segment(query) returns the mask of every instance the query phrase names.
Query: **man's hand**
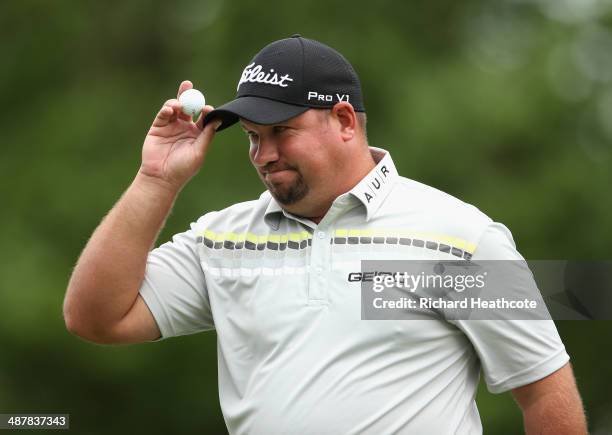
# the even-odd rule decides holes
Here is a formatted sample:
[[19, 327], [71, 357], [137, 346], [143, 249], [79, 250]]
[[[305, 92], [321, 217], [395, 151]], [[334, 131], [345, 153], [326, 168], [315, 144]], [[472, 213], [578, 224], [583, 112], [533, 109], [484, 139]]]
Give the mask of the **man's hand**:
[[[192, 121], [191, 117], [182, 113], [180, 102], [176, 99], [167, 100], [158, 113], [145, 139], [142, 151], [142, 161], [140, 173], [153, 179], [167, 184], [178, 191], [196, 174], [203, 163], [205, 155], [220, 121], [212, 122], [203, 127], [203, 119], [206, 114], [213, 110], [213, 106], [205, 106], [202, 113], [196, 122]], [[177, 99], [184, 91], [193, 87], [191, 81], [183, 81], [178, 90]]]
[[587, 429], [586, 420], [581, 400], [576, 385], [570, 364], [569, 363], [560, 369], [546, 377], [533, 383], [511, 390], [523, 413], [526, 435], [536, 434], [541, 435], [553, 434], [558, 435], [587, 435]]

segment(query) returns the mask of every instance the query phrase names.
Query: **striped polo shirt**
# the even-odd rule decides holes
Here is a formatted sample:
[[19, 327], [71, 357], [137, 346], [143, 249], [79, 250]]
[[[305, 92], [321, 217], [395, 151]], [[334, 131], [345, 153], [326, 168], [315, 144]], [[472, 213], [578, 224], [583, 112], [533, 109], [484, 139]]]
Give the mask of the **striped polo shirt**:
[[140, 292], [161, 330], [161, 339], [215, 329], [218, 337], [219, 402], [230, 434], [299, 434], [478, 434], [483, 433], [475, 398], [481, 368], [489, 390], [497, 394], [538, 380], [563, 367], [569, 358], [552, 321], [474, 320], [361, 320], [361, 281], [352, 278], [361, 270], [361, 260], [522, 259], [506, 226], [492, 221], [478, 209], [436, 189], [398, 175], [389, 152], [374, 148], [370, 149], [377, 164], [353, 189], [337, 198], [319, 224], [287, 212], [266, 191], [256, 200], [235, 204], [223, 210], [207, 213], [181, 233], [149, 254], [145, 276]]

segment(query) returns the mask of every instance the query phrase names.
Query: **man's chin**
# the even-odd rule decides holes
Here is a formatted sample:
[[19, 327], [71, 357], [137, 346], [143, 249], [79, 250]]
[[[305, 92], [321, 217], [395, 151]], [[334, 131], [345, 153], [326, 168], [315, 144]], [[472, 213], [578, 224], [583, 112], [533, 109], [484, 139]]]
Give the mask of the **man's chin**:
[[283, 205], [291, 205], [296, 203], [303, 199], [308, 193], [308, 188], [303, 184], [293, 184], [289, 186], [281, 185], [273, 185], [266, 183], [267, 188], [271, 194], [277, 202]]

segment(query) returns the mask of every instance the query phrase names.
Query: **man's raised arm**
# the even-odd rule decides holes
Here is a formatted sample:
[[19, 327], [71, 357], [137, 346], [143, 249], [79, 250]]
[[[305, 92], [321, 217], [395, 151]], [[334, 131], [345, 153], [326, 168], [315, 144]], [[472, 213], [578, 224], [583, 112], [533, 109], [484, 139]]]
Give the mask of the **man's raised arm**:
[[[138, 292], [143, 281], [147, 258], [180, 190], [197, 172], [201, 166], [218, 124], [213, 122], [203, 127], [203, 116], [214, 108], [207, 106], [197, 122], [193, 123], [189, 116], [183, 114], [178, 99], [167, 100], [158, 113], [145, 139], [142, 151], [142, 164], [133, 182], [94, 232], [83, 251], [71, 276], [64, 302], [64, 317], [68, 330], [85, 339], [99, 343], [132, 343], [153, 340], [160, 336], [160, 332], [151, 313]], [[192, 87], [191, 82], [185, 81], [180, 84], [178, 95]]]

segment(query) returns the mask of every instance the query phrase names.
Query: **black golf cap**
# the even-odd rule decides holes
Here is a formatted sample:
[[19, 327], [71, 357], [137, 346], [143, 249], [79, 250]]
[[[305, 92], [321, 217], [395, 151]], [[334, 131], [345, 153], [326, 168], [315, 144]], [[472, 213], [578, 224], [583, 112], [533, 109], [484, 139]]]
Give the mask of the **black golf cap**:
[[311, 108], [329, 108], [341, 101], [349, 102], [357, 112], [364, 112], [360, 82], [352, 66], [342, 55], [332, 48], [317, 41], [296, 35], [289, 38], [275, 41], [263, 48], [248, 64], [243, 71], [238, 84], [236, 98], [212, 111], [204, 119], [205, 124], [214, 119], [223, 120], [218, 131], [233, 125], [241, 118], [257, 124], [274, 124], [282, 122], [301, 114]]

